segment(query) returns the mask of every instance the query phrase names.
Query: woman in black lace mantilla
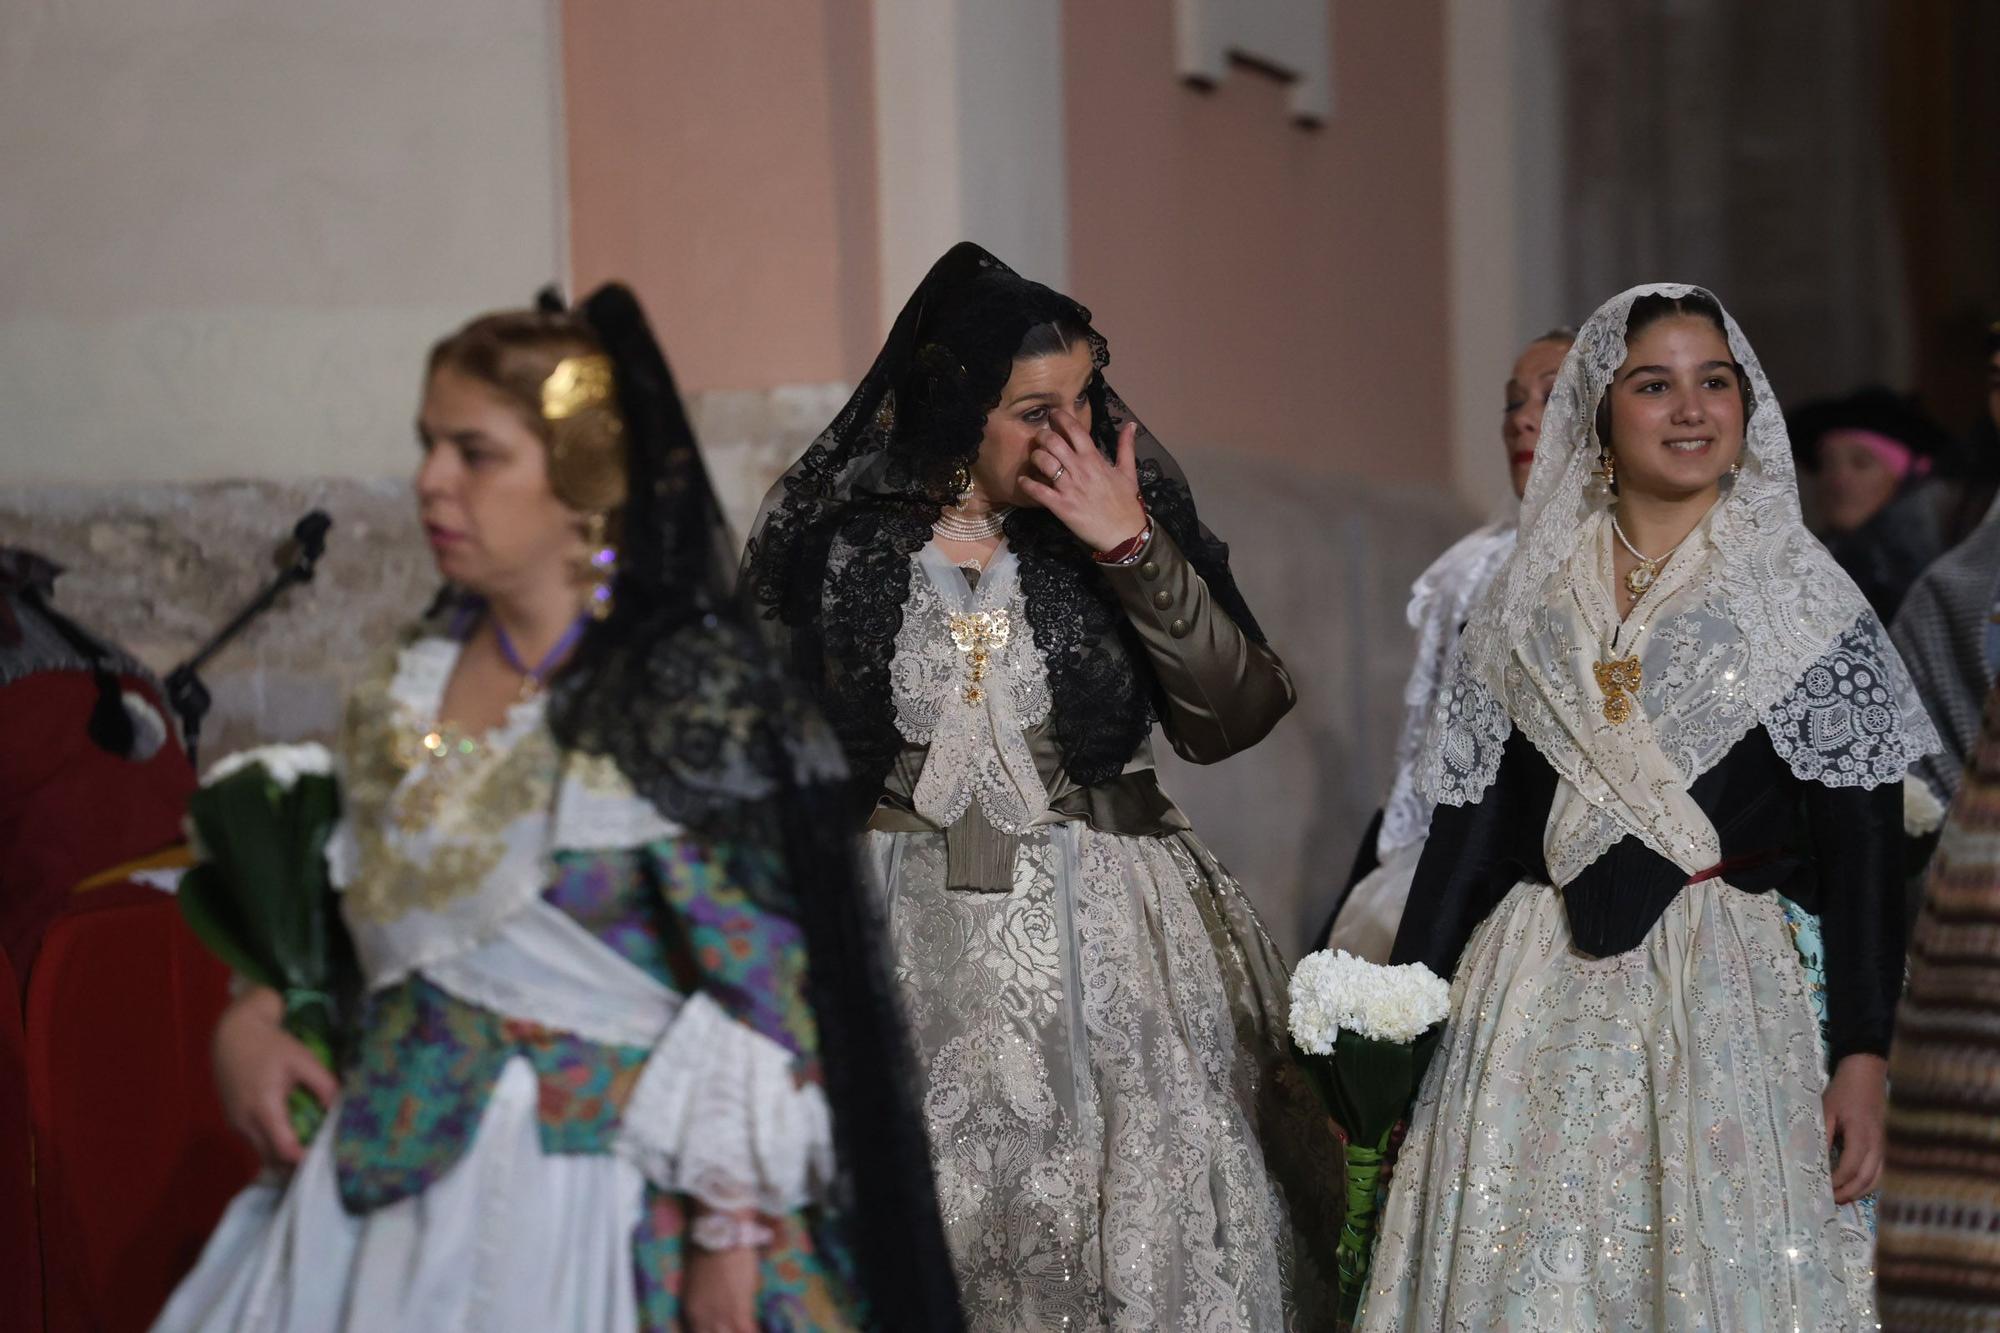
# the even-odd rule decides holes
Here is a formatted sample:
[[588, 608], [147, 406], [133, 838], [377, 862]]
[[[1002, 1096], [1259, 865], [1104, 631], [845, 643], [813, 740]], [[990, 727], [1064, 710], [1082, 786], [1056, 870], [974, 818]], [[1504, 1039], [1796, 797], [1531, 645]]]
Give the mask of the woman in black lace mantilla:
[[1149, 746], [1155, 721], [1184, 758], [1214, 763], [1257, 743], [1294, 703], [1292, 684], [1233, 583], [1225, 547], [1199, 523], [1186, 480], [1103, 378], [1109, 352], [1082, 305], [1017, 275], [978, 247], [963, 243], [941, 259], [910, 300], [854, 398], [768, 498], [747, 557], [746, 582], [795, 668], [813, 685], [844, 743], [867, 804], [868, 851], [889, 911], [892, 954], [924, 1065], [934, 1167], [969, 1324], [977, 1329], [1327, 1326], [1317, 1316], [1338, 1219], [1330, 1129], [1285, 1062], [1283, 962], [1239, 890], [1159, 787]]

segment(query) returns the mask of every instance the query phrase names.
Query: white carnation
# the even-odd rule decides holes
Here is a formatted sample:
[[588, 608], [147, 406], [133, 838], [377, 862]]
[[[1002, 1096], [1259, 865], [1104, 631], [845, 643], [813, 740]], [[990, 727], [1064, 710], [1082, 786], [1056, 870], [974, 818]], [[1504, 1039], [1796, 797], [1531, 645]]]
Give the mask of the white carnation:
[[300, 777], [330, 775], [333, 769], [332, 756], [325, 746], [315, 741], [297, 744], [276, 744], [252, 748], [231, 754], [212, 765], [203, 779], [203, 785], [211, 785], [251, 766], [260, 766], [281, 789], [290, 790]]
[[1905, 776], [1903, 784], [1904, 832], [1910, 837], [1920, 837], [1934, 831], [1942, 825], [1947, 812], [1944, 804], [1924, 779], [1914, 774]]
[[1375, 1040], [1409, 1043], [1445, 1018], [1449, 1008], [1449, 984], [1421, 964], [1382, 966], [1342, 952], [1318, 951], [1301, 960], [1292, 977], [1290, 992], [1290, 1029], [1302, 1051], [1329, 1056], [1343, 1027]]

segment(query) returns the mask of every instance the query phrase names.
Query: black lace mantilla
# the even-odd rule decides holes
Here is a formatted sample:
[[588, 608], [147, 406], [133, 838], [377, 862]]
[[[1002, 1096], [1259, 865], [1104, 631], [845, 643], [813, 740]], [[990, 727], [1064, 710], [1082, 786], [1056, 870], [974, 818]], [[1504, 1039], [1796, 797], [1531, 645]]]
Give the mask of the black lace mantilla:
[[[969, 242], [941, 259], [905, 306], [873, 368], [840, 414], [768, 496], [746, 558], [744, 582], [795, 670], [816, 688], [865, 796], [872, 801], [901, 747], [890, 691], [890, 670], [912, 575], [912, 556], [926, 543], [958, 469], [976, 457], [987, 413], [996, 405], [1026, 332], [1056, 322], [1085, 330], [1098, 368], [1090, 386], [1093, 437], [1108, 458], [1115, 457], [1118, 429], [1136, 419], [1103, 377], [1110, 353], [1084, 306], [1018, 275]], [[1005, 536], [1018, 558], [1031, 628], [1050, 671], [1053, 737], [1069, 777], [1087, 787], [1117, 776], [1159, 717], [1158, 685], [1140, 640], [1091, 554], [1049, 512], [1022, 508], [1008, 516]], [[1226, 546], [1201, 526], [1188, 485], [1169, 455], [1141, 424], [1137, 441], [1142, 495], [1156, 524], [1183, 550], [1223, 610], [1259, 643], [1264, 639], [1231, 574]]]

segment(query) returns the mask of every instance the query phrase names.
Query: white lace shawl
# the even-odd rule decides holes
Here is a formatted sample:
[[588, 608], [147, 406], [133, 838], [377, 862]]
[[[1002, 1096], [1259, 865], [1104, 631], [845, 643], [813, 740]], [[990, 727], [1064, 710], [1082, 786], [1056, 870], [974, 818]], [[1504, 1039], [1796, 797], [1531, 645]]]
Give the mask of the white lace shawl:
[[[681, 835], [602, 758], [560, 755], [548, 738], [540, 696], [511, 708], [507, 721], [482, 740], [483, 759], [437, 775], [421, 760], [382, 798], [353, 802], [329, 844], [329, 861], [371, 990], [418, 973], [469, 1004], [601, 1042], [653, 1047], [622, 1113], [615, 1149], [661, 1189], [697, 1196], [712, 1208], [782, 1214], [814, 1201], [832, 1176], [831, 1116], [819, 1086], [794, 1082], [790, 1051], [732, 1018], [700, 991], [685, 998], [637, 967], [540, 896], [553, 880], [556, 851], [624, 850]], [[415, 736], [435, 720], [460, 645], [444, 638], [422, 638], [403, 650], [388, 686], [389, 719]], [[426, 819], [409, 818], [426, 778], [442, 776], [448, 789], [425, 805]], [[504, 789], [521, 805], [496, 821], [492, 799]], [[363, 836], [356, 822], [376, 820], [381, 839]], [[386, 875], [403, 881], [400, 890], [369, 883]], [[356, 913], [355, 899], [373, 895], [374, 909]], [[359, 756], [342, 755], [345, 770], [366, 766]]]
[[[912, 557], [916, 566], [892, 665], [892, 693], [899, 731], [907, 741], [929, 747], [912, 800], [917, 812], [942, 829], [955, 824], [975, 800], [992, 826], [1007, 834], [1022, 834], [1047, 808], [1049, 797], [1035, 764], [1025, 733], [1047, 717], [1051, 704], [1046, 666], [1029, 625], [1014, 552], [1002, 545], [980, 576], [975, 590], [936, 546], [928, 544]], [[1005, 643], [991, 649], [976, 701], [972, 697], [972, 656], [953, 639], [953, 618], [984, 613], [1006, 626]]]
[[[1654, 750], [1669, 767], [1653, 777], [1681, 792], [1760, 722], [1796, 776], [1832, 786], [1869, 787], [1902, 778], [1911, 761], [1938, 748], [1937, 736], [1885, 631], [1854, 584], [1803, 526], [1789, 442], [1778, 402], [1747, 339], [1725, 312], [1729, 343], [1754, 395], [1740, 474], [1633, 614], [1617, 651], [1637, 650], [1644, 674], [1637, 716], [1623, 728], [1593, 725], [1603, 703], [1591, 671], [1610, 646], [1582, 638], [1602, 631], [1587, 608], [1610, 606], [1606, 512], [1611, 498], [1592, 480], [1599, 449], [1593, 426], [1597, 403], [1626, 355], [1624, 332], [1633, 301], [1650, 292], [1677, 297], [1702, 290], [1678, 284], [1628, 290], [1604, 305], [1587, 321], [1562, 366], [1548, 406], [1522, 511], [1520, 544], [1471, 617], [1426, 744], [1418, 785], [1440, 804], [1476, 802], [1492, 782], [1508, 735], [1517, 726], [1564, 779], [1549, 831], [1552, 873], [1580, 869], [1629, 831], [1679, 863], [1694, 851], [1673, 847], [1660, 811], [1626, 784], [1641, 750]], [[1560, 808], [1579, 793], [1596, 813]]]
[[1376, 855], [1385, 861], [1394, 851], [1415, 844], [1427, 834], [1432, 805], [1418, 791], [1417, 777], [1425, 736], [1448, 682], [1451, 660], [1466, 616], [1515, 548], [1518, 530], [1512, 520], [1487, 525], [1463, 537], [1430, 565], [1412, 585], [1406, 616], [1417, 637], [1413, 664], [1403, 692], [1404, 714], [1395, 749], [1395, 770], [1377, 838]]

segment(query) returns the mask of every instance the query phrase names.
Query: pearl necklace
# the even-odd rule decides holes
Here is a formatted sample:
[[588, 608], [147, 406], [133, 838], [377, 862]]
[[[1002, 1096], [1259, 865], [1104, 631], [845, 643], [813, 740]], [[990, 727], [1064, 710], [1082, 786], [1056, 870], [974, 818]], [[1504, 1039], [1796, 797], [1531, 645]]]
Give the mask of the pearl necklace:
[[933, 535], [946, 540], [973, 543], [989, 540], [1002, 534], [1006, 517], [1012, 510], [1012, 506], [996, 505], [984, 514], [967, 517], [955, 512], [956, 508], [942, 510], [933, 525]]
[[1686, 535], [1668, 551], [1659, 557], [1647, 557], [1637, 549], [1625, 535], [1614, 512], [1610, 520], [1614, 533], [1621, 544], [1638, 562], [1624, 577], [1623, 582], [1628, 592], [1636, 599], [1641, 597], [1657, 580], [1661, 568], [1687, 540]]

